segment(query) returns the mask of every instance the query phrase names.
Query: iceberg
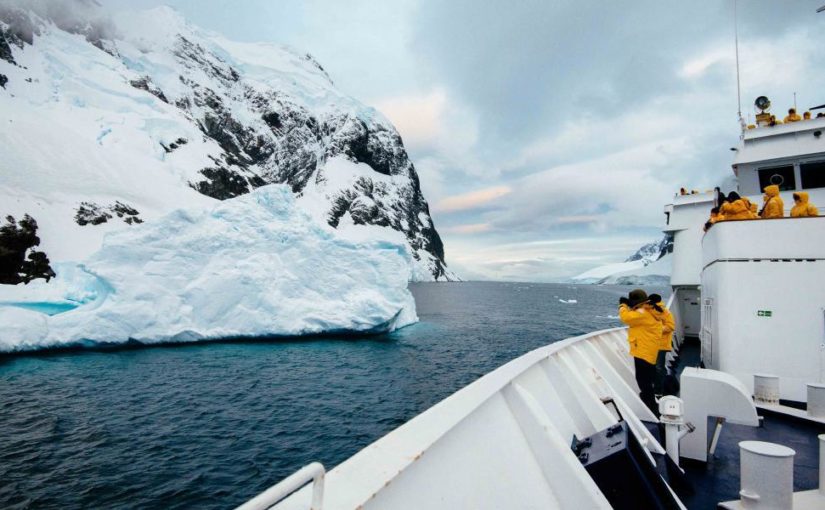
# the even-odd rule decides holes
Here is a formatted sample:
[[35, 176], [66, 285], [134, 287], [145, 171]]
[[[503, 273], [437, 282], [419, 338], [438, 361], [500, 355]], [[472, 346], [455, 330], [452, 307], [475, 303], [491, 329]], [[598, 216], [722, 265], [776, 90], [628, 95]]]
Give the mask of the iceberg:
[[[145, 343], [178, 342], [237, 337], [288, 336], [341, 332], [377, 333], [391, 331], [417, 321], [414, 300], [407, 287], [412, 266], [407, 246], [394, 240], [355, 241], [343, 238], [319, 224], [297, 206], [291, 190], [285, 185], [269, 185], [243, 196], [205, 207], [176, 210], [159, 219], [106, 235], [100, 250], [79, 265], [62, 264], [56, 268], [58, 275], [52, 282], [0, 290], [0, 351], [16, 351], [63, 346], [136, 342]], [[51, 315], [37, 311], [37, 305], [71, 304], [77, 308]]]

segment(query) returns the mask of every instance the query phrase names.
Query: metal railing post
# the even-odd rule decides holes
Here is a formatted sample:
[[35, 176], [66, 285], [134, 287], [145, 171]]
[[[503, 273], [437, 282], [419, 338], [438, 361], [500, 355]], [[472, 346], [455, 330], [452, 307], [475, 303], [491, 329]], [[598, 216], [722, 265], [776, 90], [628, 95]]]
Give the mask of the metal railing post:
[[267, 510], [311, 481], [313, 485], [312, 492], [312, 500], [310, 510], [322, 510], [325, 472], [323, 465], [317, 462], [313, 462], [294, 473], [282, 481], [240, 506], [235, 510]]

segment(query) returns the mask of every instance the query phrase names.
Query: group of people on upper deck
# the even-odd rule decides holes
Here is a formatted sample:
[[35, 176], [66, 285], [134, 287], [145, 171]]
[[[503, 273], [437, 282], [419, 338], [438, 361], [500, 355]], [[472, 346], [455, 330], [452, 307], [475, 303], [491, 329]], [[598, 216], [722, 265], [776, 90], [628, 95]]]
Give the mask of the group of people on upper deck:
[[[784, 203], [780, 195], [779, 185], [770, 185], [764, 188], [763, 203], [762, 210], [757, 210], [757, 205], [753, 203], [746, 197], [741, 197], [737, 192], [731, 192], [726, 196], [716, 187], [716, 206], [711, 209], [709, 221], [704, 225], [706, 231], [714, 224], [721, 221], [780, 218], [784, 217]], [[790, 212], [790, 217], [801, 217], [818, 216], [818, 210], [816, 206], [809, 202], [809, 196], [807, 192], [800, 191], [793, 193], [794, 205]]]
[[[801, 117], [794, 108], [790, 108], [787, 115], [781, 120], [777, 119], [774, 115], [769, 115], [766, 113], [757, 116], [758, 120], [756, 125], [751, 124], [746, 127], [749, 129], [754, 129], [758, 126], [774, 126], [782, 124], [786, 124], [811, 119], [812, 115], [810, 111], [805, 111]], [[815, 117], [820, 118], [825, 117], [825, 113], [821, 112]], [[760, 116], [764, 116], [764, 119], [759, 119]]]

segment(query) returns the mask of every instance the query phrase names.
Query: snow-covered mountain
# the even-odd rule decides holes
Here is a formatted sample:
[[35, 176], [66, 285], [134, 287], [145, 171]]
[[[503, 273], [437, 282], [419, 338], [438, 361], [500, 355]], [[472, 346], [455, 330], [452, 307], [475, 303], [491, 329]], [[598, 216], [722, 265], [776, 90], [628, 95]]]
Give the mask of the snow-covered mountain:
[[644, 261], [646, 266], [662, 258], [672, 251], [673, 241], [672, 237], [666, 235], [661, 240], [646, 244], [641, 247], [632, 255], [625, 260], [625, 262]]
[[283, 46], [234, 42], [193, 26], [169, 7], [107, 16], [90, 0], [64, 2], [0, 0], [0, 148], [0, 214], [22, 219], [28, 213], [38, 223], [39, 248], [53, 261], [82, 260], [99, 249], [105, 233], [131, 228], [182, 207], [206, 207], [274, 182], [289, 185], [299, 206], [342, 237], [356, 241], [393, 237], [411, 248], [413, 280], [447, 280], [456, 278], [445, 266], [443, 244], [435, 228], [414, 167], [395, 128], [382, 114], [339, 91], [321, 65], [311, 56]]
[[663, 239], [644, 245], [632, 255], [623, 262], [615, 263], [597, 267], [572, 278], [574, 283], [595, 284], [657, 285], [668, 285], [672, 271], [671, 260], [671, 255], [673, 243], [672, 237], [666, 235]]

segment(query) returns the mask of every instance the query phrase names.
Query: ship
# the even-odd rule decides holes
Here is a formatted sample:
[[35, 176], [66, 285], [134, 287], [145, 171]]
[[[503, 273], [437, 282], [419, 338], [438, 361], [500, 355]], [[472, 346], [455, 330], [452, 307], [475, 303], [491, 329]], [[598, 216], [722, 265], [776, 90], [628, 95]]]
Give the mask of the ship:
[[741, 134], [732, 165], [740, 195], [760, 204], [765, 186], [778, 186], [786, 208], [782, 218], [721, 221], [706, 228], [710, 211], [718, 202], [718, 192], [677, 193], [664, 208], [664, 232], [673, 237], [671, 292], [668, 304], [676, 323], [667, 365], [679, 389], [658, 399], [658, 416], [640, 400], [624, 327], [603, 330], [556, 342], [523, 355], [476, 380], [350, 457], [328, 472], [317, 462], [309, 465], [240, 506], [238, 510], [473, 509], [672, 509], [716, 508], [737, 509], [825, 509], [825, 216], [789, 217], [793, 193], [807, 192], [811, 203], [825, 205], [825, 116], [784, 123], [769, 122], [769, 100], [759, 97], [757, 124], [741, 123]]

